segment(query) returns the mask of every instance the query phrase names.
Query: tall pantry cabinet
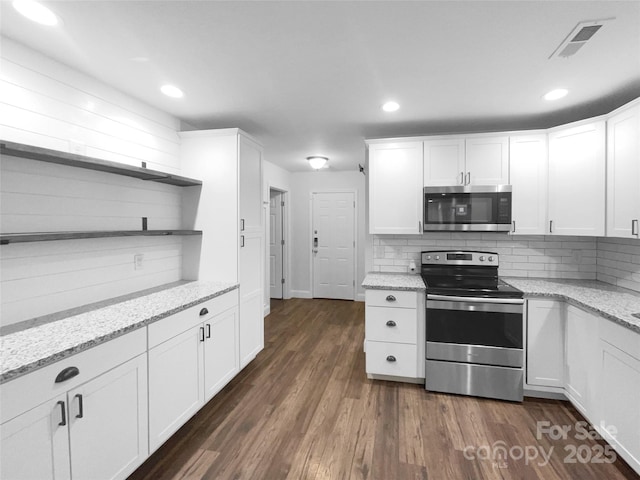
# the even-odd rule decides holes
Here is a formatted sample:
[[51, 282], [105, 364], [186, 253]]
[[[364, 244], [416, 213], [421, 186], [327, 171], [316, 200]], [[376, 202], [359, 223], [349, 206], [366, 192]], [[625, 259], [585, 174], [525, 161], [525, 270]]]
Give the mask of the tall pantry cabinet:
[[221, 129], [184, 132], [180, 133], [182, 173], [196, 175], [204, 181], [202, 186], [187, 188], [183, 197], [183, 221], [187, 227], [204, 231], [201, 239], [189, 238], [184, 241], [183, 270], [184, 279], [213, 280], [239, 282], [240, 369], [250, 362], [264, 346], [263, 309], [264, 235], [262, 205], [262, 146], [240, 129]]

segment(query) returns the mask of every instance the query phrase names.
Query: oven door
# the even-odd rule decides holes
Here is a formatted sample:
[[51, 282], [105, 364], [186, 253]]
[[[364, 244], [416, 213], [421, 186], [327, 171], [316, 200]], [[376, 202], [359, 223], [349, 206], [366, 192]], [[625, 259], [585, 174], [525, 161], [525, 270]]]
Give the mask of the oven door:
[[424, 188], [424, 230], [483, 231], [509, 231], [511, 227], [511, 219], [512, 199], [511, 186], [478, 186], [428, 187]]
[[516, 299], [461, 297], [428, 294], [426, 305], [426, 360], [435, 360], [510, 367], [523, 367], [524, 360], [523, 351], [523, 299]]

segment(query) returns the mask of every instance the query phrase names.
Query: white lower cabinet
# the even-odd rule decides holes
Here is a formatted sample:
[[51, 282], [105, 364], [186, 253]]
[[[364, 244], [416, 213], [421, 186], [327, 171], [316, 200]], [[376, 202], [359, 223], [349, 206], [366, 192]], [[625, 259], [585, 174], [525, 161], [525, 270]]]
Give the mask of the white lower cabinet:
[[404, 379], [424, 379], [425, 375], [425, 333], [424, 329], [425, 321], [425, 312], [424, 293], [411, 291], [375, 290], [365, 290], [365, 309], [366, 371], [370, 378], [383, 377], [398, 377]]
[[[533, 299], [528, 299], [527, 338], [527, 382], [530, 392], [560, 391], [614, 448], [616, 452], [639, 474], [640, 467], [640, 334], [597, 315], [561, 301]], [[561, 389], [548, 389], [560, 385]]]
[[595, 417], [593, 422], [600, 434], [614, 447], [616, 451], [636, 472], [640, 473], [640, 334], [632, 332], [605, 319], [600, 319], [600, 330], [599, 349], [597, 357], [600, 376], [599, 393], [595, 407]]
[[565, 392], [568, 398], [583, 415], [590, 419], [589, 411], [591, 413], [599, 387], [597, 358], [598, 350], [598, 329], [599, 317], [573, 306], [569, 304], [567, 311], [565, 341]]
[[149, 325], [149, 431], [150, 451], [156, 450], [226, 384], [239, 370], [238, 292], [236, 290]]
[[[2, 445], [0, 478], [13, 480], [28, 479], [71, 479], [76, 480], [125, 479], [148, 457], [147, 398], [147, 362], [144, 330], [140, 330], [80, 354], [19, 378], [2, 386], [3, 406], [1, 432]], [[77, 373], [64, 381], [54, 382], [59, 372], [75, 369]], [[18, 403], [24, 404], [25, 411], [20, 412]], [[32, 394], [25, 398], [24, 391], [28, 391]]]
[[564, 302], [549, 300], [527, 300], [527, 346], [526, 369], [526, 385], [562, 388], [564, 384], [564, 358], [565, 306]]

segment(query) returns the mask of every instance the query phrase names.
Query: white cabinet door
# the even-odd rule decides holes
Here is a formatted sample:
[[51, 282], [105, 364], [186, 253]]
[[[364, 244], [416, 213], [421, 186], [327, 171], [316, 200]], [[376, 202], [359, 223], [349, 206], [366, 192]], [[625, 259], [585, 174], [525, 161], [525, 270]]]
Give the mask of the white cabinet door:
[[69, 457], [68, 419], [66, 404], [66, 395], [63, 394], [32, 409], [6, 422], [0, 426], [1, 447], [0, 478], [4, 479], [19, 480], [49, 479], [58, 480], [69, 480], [71, 475]]
[[547, 219], [547, 184], [548, 180], [547, 167], [547, 134], [529, 134], [510, 137], [510, 149], [509, 156], [510, 168], [509, 172], [512, 189], [512, 218], [513, 222], [512, 233], [527, 235], [542, 234], [546, 233]]
[[205, 322], [204, 363], [204, 385], [205, 403], [209, 400], [225, 386], [239, 371], [238, 336], [239, 338], [238, 308], [233, 308], [217, 315]]
[[526, 374], [527, 384], [562, 388], [564, 384], [564, 371], [565, 365], [564, 356], [565, 308], [564, 303], [550, 300], [544, 300], [528, 299], [527, 304], [527, 344], [526, 361], [527, 365]]
[[601, 319], [602, 334], [599, 343], [600, 379], [596, 426], [601, 434], [636, 471], [640, 473], [640, 409], [639, 405], [640, 393], [640, 334], [635, 332], [627, 331], [623, 328], [612, 324], [609, 320]]
[[147, 355], [143, 354], [88, 382], [68, 393], [71, 464], [73, 479], [125, 479], [148, 457], [147, 363]]
[[465, 184], [484, 185], [492, 185], [509, 184], [509, 138], [506, 136], [483, 136], [466, 139], [465, 145], [465, 157], [466, 161]]
[[549, 134], [549, 234], [560, 235], [603, 236], [605, 223], [605, 125], [604, 120], [583, 125], [557, 130]]
[[449, 138], [438, 140], [428, 140], [424, 142], [424, 186], [442, 186], [463, 185], [465, 180], [464, 176], [465, 168], [465, 140], [462, 138]]
[[607, 120], [607, 236], [640, 238], [640, 104], [631, 108], [618, 114]]
[[240, 210], [239, 267], [238, 271], [240, 284], [239, 293], [239, 343], [240, 367], [242, 368], [254, 358], [264, 348], [264, 259], [265, 255], [264, 244], [262, 189], [262, 152], [261, 147], [240, 134], [239, 139], [239, 198]]
[[565, 340], [565, 391], [568, 398], [583, 415], [590, 420], [593, 416], [593, 409], [598, 388], [598, 379], [596, 373], [598, 369], [598, 328], [599, 318], [576, 307], [570, 305], [567, 309]]
[[417, 235], [422, 233], [423, 206], [423, 191], [422, 187], [423, 171], [423, 150], [422, 142], [399, 142], [386, 144], [369, 144], [369, 233], [374, 234], [413, 234]]
[[186, 331], [149, 350], [148, 354], [149, 372], [149, 429], [150, 451], [154, 451], [194, 414], [199, 410], [203, 403], [203, 390], [202, 347], [204, 335], [204, 327], [198, 326]]

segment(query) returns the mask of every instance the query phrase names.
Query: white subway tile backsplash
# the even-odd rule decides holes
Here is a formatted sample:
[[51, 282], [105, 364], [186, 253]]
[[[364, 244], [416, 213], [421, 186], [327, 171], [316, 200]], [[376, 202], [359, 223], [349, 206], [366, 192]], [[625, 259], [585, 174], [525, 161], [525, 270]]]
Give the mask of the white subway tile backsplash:
[[604, 282], [635, 290], [640, 292], [640, 240], [630, 239], [563, 236], [514, 236], [498, 233], [456, 232], [430, 232], [419, 236], [373, 236], [374, 271], [407, 272], [409, 259], [419, 264], [421, 251], [432, 250], [458, 249], [491, 251], [500, 254], [500, 275], [545, 278], [597, 279]]

